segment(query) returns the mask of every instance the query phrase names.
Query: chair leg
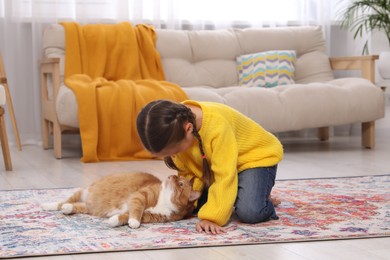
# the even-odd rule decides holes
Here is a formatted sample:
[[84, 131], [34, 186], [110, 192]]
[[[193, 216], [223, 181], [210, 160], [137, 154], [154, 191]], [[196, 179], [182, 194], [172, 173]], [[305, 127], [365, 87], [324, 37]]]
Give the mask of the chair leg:
[[10, 115], [11, 121], [13, 128], [17, 146], [19, 151], [23, 150], [22, 149], [19, 133], [14, 112], [13, 105], [10, 93], [8, 86], [8, 84], [3, 84], [6, 94], [6, 99], [7, 105]]
[[4, 87], [6, 99], [6, 102], [10, 115], [13, 128], [16, 141], [19, 151], [23, 150], [22, 149], [21, 143], [17, 126], [11, 97], [8, 85], [7, 78], [4, 65], [3, 60], [1, 53], [0, 54], [0, 74], [1, 82]]
[[2, 149], [4, 160], [6, 171], [12, 171], [12, 163], [9, 149], [8, 140], [6, 132], [6, 130], [4, 118], [4, 108], [2, 107], [0, 107], [0, 137]]

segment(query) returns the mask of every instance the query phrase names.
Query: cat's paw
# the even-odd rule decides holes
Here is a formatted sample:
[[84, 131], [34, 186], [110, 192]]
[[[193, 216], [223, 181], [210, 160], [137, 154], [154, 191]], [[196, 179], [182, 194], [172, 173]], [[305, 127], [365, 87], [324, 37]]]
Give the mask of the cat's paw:
[[73, 209], [73, 205], [69, 203], [66, 203], [62, 205], [61, 210], [62, 213], [68, 215], [72, 213]]
[[138, 228], [140, 227], [140, 222], [137, 220], [133, 218], [129, 218], [128, 223], [128, 224], [130, 228], [135, 228], [133, 229]]
[[54, 203], [54, 202], [52, 203], [45, 203], [41, 204], [42, 209], [49, 211], [53, 211], [58, 210], [58, 203]]
[[109, 226], [112, 227], [116, 227], [120, 225], [119, 220], [119, 215], [115, 215], [111, 217], [110, 217], [107, 222], [108, 222]]

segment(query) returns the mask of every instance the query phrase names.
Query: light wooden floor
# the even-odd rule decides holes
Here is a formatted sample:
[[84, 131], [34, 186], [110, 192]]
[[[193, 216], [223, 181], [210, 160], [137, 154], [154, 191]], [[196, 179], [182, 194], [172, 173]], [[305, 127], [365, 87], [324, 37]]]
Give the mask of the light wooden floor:
[[[373, 175], [390, 174], [390, 106], [386, 106], [387, 118], [377, 121], [376, 137], [376, 148], [372, 150], [363, 149], [360, 145], [360, 136], [356, 135], [345, 137], [333, 137], [327, 142], [321, 142], [313, 138], [280, 138], [285, 148], [285, 159], [279, 164], [277, 179], [330, 177], [339, 176]], [[390, 238], [377, 238], [373, 239], [363, 239], [332, 241], [292, 243], [286, 243], [262, 245], [213, 247], [203, 248], [139, 251], [124, 253], [106, 253], [45, 257], [46, 260], [51, 258], [68, 260], [95, 259], [154, 259], [158, 260], [171, 259], [192, 259], [197, 260], [210, 259], [214, 260], [223, 259], [287, 259], [291, 260], [298, 259], [354, 259], [390, 259]], [[1, 161], [0, 164], [0, 189], [48, 188], [65, 187], [77, 187], [87, 185], [101, 176], [114, 172], [147, 171], [163, 177], [172, 172], [159, 161], [116, 162], [84, 164], [79, 161], [81, 153], [79, 148], [66, 148], [64, 152], [65, 158], [60, 160], [54, 159], [52, 150], [44, 150], [38, 146], [23, 146], [23, 152], [17, 151], [16, 147], [11, 147], [11, 154], [14, 168], [14, 172], [5, 172]]]

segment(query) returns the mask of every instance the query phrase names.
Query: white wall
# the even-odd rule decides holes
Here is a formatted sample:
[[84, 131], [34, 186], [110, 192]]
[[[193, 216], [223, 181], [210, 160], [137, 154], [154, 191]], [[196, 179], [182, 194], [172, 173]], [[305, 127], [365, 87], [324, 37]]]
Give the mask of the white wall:
[[[381, 32], [374, 32], [371, 38], [371, 52], [374, 54], [379, 54], [383, 51], [389, 51], [390, 49], [389, 43], [387, 39], [385, 34]], [[378, 72], [376, 72], [376, 76], [377, 82], [379, 85], [383, 85], [383, 80]], [[384, 84], [386, 85], [390, 84], [388, 83]]]
[[[331, 31], [330, 48], [329, 50], [330, 56], [357, 56], [362, 55], [362, 50], [367, 37], [353, 39], [353, 33], [340, 29], [337, 25], [333, 25]], [[380, 32], [374, 32], [369, 39], [369, 49], [371, 54], [379, 55], [382, 51], [386, 51], [390, 50], [388, 42], [384, 33]], [[352, 75], [350, 76], [358, 75], [358, 73], [354, 72], [337, 72], [335, 77]], [[383, 80], [378, 72], [376, 67], [376, 82], [379, 86]]]

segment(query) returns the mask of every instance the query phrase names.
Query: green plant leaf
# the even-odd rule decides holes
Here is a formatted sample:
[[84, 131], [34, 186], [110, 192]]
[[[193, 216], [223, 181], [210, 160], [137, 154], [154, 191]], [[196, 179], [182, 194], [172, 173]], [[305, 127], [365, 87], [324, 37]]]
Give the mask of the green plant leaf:
[[[340, 11], [339, 16], [339, 24], [340, 28], [347, 29], [353, 33], [353, 38], [363, 37], [364, 32], [368, 34], [376, 30], [384, 32], [386, 35], [390, 47], [390, 0], [356, 0], [351, 2], [349, 6]], [[368, 54], [368, 41], [366, 41], [363, 47], [362, 54]]]

